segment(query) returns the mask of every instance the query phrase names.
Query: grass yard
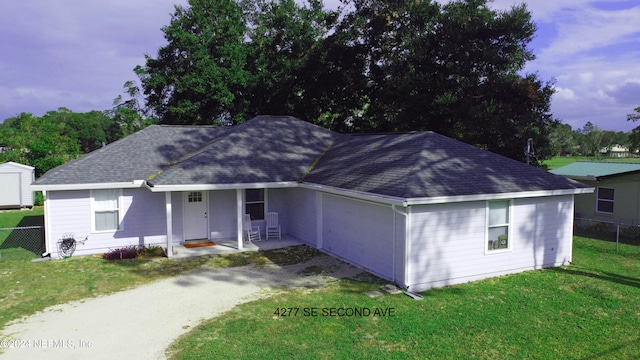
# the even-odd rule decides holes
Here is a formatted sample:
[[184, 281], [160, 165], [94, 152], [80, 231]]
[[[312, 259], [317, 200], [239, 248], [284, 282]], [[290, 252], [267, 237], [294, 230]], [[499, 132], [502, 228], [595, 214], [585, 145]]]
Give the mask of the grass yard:
[[[206, 322], [175, 343], [170, 350], [173, 359], [231, 358], [362, 359], [378, 358], [491, 359], [640, 359], [640, 247], [624, 245], [617, 254], [613, 243], [576, 237], [574, 247], [574, 263], [567, 267], [528, 272], [424, 292], [424, 300], [416, 301], [404, 295], [386, 295], [380, 298], [369, 298], [361, 293], [378, 289], [379, 284], [353, 281], [341, 281], [330, 287], [311, 293], [291, 292], [242, 305], [221, 317]], [[347, 309], [392, 310], [393, 316], [324, 316], [322, 309]], [[293, 309], [281, 316], [281, 308]], [[311, 316], [314, 308], [318, 316]]]
[[640, 162], [640, 158], [621, 158], [599, 157], [565, 157], [557, 156], [542, 162], [550, 170], [570, 164], [577, 161], [597, 161], [620, 162]]
[[[38, 257], [43, 250], [42, 245], [44, 240], [42, 237], [43, 232], [39, 229], [29, 229], [16, 231], [4, 230], [0, 230], [0, 261], [3, 259], [30, 259]], [[42, 206], [27, 210], [6, 210], [0, 211], [0, 229], [8, 228], [32, 226], [44, 226], [44, 210]]]

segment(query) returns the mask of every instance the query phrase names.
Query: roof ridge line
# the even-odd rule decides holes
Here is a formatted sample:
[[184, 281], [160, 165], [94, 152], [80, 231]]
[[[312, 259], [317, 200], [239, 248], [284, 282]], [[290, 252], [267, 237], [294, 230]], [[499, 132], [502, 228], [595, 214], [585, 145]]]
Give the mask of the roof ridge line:
[[[417, 173], [416, 169], [418, 166], [418, 162], [420, 158], [419, 154], [420, 154], [421, 151], [425, 150], [426, 145], [424, 141], [421, 141], [421, 145], [420, 149], [413, 154], [414, 158], [411, 175], [407, 179], [404, 183], [404, 185], [402, 189], [402, 195], [405, 196], [406, 194], [406, 190], [409, 185], [408, 185], [411, 181], [414, 178], [418, 176]], [[417, 134], [436, 134], [436, 133], [429, 131], [427, 132], [420, 132]]]
[[303, 183], [305, 178], [310, 174], [321, 159], [328, 153], [335, 143], [337, 141], [336, 140], [335, 137], [323, 151], [314, 161], [308, 168], [306, 172], [301, 177], [298, 181], [298, 183]]
[[[197, 155], [200, 153], [205, 151], [207, 147], [216, 142], [221, 140], [225, 136], [229, 134], [230, 132], [234, 132], [238, 125], [234, 126], [230, 126], [212, 140], [208, 142], [201, 147], [191, 152], [185, 154], [179, 158], [175, 160], [170, 161], [160, 166], [163, 166], [157, 172], [150, 175], [146, 177], [146, 181], [151, 181], [156, 177], [162, 174], [166, 169], [176, 165], [187, 159]], [[223, 128], [226, 126], [209, 126], [212, 128]], [[201, 128], [197, 125], [193, 127]]]

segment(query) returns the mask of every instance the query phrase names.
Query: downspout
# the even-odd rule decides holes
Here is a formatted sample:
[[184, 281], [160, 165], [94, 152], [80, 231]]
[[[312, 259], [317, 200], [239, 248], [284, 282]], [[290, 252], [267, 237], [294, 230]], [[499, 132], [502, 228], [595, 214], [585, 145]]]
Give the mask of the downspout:
[[46, 190], [42, 190], [43, 197], [44, 213], [44, 223], [45, 245], [45, 253], [40, 255], [43, 257], [49, 255], [50, 257], [53, 251], [50, 241], [51, 241], [50, 212], [50, 203], [48, 200], [48, 195]]

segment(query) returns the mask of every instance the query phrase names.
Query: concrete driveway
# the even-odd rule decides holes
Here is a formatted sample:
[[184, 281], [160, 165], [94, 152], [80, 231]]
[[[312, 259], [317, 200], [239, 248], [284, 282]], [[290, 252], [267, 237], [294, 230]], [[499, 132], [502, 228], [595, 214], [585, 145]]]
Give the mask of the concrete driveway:
[[[287, 286], [291, 288], [316, 287], [338, 278], [353, 276], [363, 271], [326, 255], [320, 255], [305, 263], [281, 267], [273, 264], [258, 268], [251, 266], [217, 269], [200, 269], [187, 274], [141, 286], [137, 288], [109, 295], [51, 307], [32, 316], [11, 323], [0, 332], [2, 352], [0, 359], [45, 359], [49, 360], [92, 359], [164, 359], [166, 348], [178, 337], [188, 332], [204, 320], [218, 316], [239, 304], [267, 296], [269, 288], [275, 286]], [[310, 266], [319, 266], [332, 271], [328, 275], [303, 276], [298, 272]]]

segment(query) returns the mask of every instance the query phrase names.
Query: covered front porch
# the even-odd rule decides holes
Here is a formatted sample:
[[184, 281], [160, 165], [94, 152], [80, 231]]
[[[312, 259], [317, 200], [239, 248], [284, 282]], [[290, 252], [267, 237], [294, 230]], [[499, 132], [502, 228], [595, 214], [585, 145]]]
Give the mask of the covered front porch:
[[[287, 208], [284, 204], [286, 188], [277, 187], [268, 189], [259, 187], [247, 187], [232, 189], [209, 189], [204, 185], [205, 189], [194, 187], [164, 193], [167, 241], [165, 246], [169, 257], [194, 256], [205, 254], [227, 253], [248, 250], [256, 250], [287, 246], [300, 243], [287, 236]], [[277, 214], [277, 224], [280, 225], [282, 238], [266, 240], [266, 216], [269, 211]], [[247, 241], [247, 228], [259, 228], [264, 241], [252, 243]], [[184, 242], [211, 240], [218, 245], [199, 248], [184, 248]], [[250, 225], [242, 220], [250, 215]]]
[[172, 258], [177, 259], [185, 259], [195, 257], [203, 256], [222, 255], [242, 252], [268, 250], [283, 248], [305, 244], [292, 236], [287, 235], [279, 239], [274, 239], [251, 242], [244, 242], [242, 248], [238, 248], [236, 239], [222, 240], [215, 240], [215, 246], [207, 246], [191, 248], [184, 247], [184, 244], [174, 244]]

